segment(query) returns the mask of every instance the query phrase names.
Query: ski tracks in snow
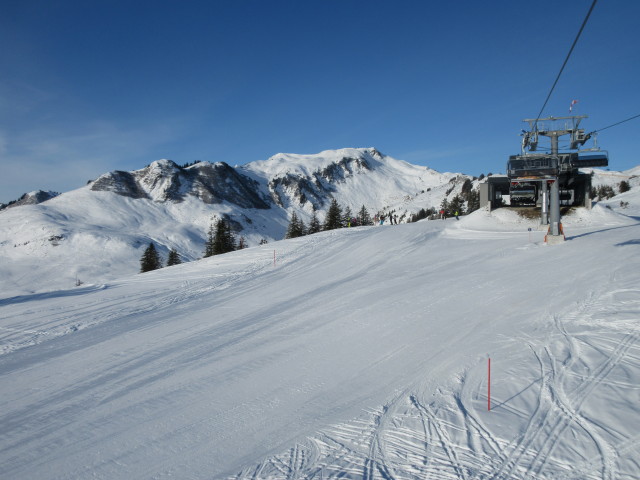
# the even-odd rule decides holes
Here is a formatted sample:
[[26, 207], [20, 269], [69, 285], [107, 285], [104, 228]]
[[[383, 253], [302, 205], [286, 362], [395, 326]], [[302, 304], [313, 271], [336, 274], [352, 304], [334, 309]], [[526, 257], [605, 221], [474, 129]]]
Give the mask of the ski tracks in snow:
[[640, 288], [628, 286], [599, 295], [592, 293], [572, 311], [552, 317], [550, 337], [537, 343], [528, 338], [529, 349], [522, 349], [514, 364], [512, 383], [515, 392], [495, 399], [491, 413], [486, 411], [486, 382], [484, 366], [471, 367], [449, 392], [408, 389], [387, 405], [350, 422], [328, 428], [318, 435], [231, 478], [309, 479], [348, 478], [395, 480], [407, 479], [502, 480], [561, 479], [565, 480], [635, 478], [640, 447], [639, 420], [629, 418], [627, 431], [620, 431], [619, 421], [614, 422], [616, 405], [636, 402], [639, 397], [637, 384], [640, 354], [638, 320], [640, 316]]
[[[210, 258], [206, 267], [191, 274], [176, 288], [174, 277], [168, 269], [163, 269], [105, 285], [87, 286], [72, 290], [57, 291], [4, 299], [0, 299], [2, 310], [0, 317], [0, 355], [5, 354], [110, 321], [137, 317], [145, 312], [162, 311], [167, 307], [197, 309], [197, 304], [202, 300], [204, 308], [209, 308], [211, 295], [219, 291], [227, 290], [241, 282], [261, 281], [261, 277], [268, 274], [285, 263], [292, 263], [310, 253], [324, 242], [332, 241], [329, 235], [300, 242], [291, 241], [286, 244], [287, 249], [279, 252], [274, 265], [271, 248], [259, 247], [250, 255], [243, 252], [241, 264], [236, 262], [234, 254]], [[60, 315], [53, 315], [49, 304], [40, 312], [37, 300], [41, 299], [60, 299], [65, 308], [60, 310]], [[78, 297], [77, 304], [70, 310], [64, 300], [71, 296]]]

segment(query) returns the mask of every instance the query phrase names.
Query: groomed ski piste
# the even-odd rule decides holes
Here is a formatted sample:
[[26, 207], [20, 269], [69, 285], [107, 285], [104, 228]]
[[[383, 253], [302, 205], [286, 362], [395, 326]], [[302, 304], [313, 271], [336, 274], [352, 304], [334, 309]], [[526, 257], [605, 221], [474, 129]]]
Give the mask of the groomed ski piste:
[[[311, 479], [640, 479], [640, 207], [640, 193], [636, 187], [623, 198], [631, 203], [625, 210], [602, 201], [590, 211], [579, 209], [563, 218], [567, 242], [546, 246], [534, 220], [525, 220], [511, 210], [479, 211], [463, 218], [337, 230], [270, 244], [97, 285], [0, 299], [0, 478], [7, 479]], [[488, 396], [488, 358], [491, 362], [491, 411]]]

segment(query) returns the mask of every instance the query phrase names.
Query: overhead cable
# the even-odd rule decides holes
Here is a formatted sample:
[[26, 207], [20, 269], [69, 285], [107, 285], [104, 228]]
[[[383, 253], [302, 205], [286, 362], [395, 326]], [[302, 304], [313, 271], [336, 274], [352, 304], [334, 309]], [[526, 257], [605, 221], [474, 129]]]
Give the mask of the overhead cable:
[[596, 130], [590, 133], [596, 133], [621, 124], [634, 119], [640, 117], [640, 114], [633, 116], [624, 120], [620, 121], [606, 127]]
[[531, 131], [535, 131], [537, 127], [537, 122], [544, 110], [567, 63], [589, 18], [598, 0], [594, 0], [582, 24], [578, 33], [575, 38], [571, 47], [557, 76], [541, 109], [539, 114], [537, 116], [535, 122]]

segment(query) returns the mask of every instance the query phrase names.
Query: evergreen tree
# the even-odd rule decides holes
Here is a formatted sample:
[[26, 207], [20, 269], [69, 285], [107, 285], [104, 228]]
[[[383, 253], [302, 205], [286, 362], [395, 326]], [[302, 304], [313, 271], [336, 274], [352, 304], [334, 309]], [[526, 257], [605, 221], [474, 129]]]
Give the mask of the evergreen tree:
[[616, 195], [612, 187], [608, 185], [601, 185], [595, 189], [597, 197], [601, 200], [613, 198], [612, 197]]
[[461, 188], [461, 192], [463, 197], [466, 197], [472, 190], [473, 185], [471, 180], [467, 178], [464, 182]]
[[298, 218], [297, 214], [293, 211], [291, 218], [285, 237], [286, 239], [299, 237], [305, 235], [305, 226], [303, 221]]
[[620, 193], [624, 193], [630, 190], [630, 185], [626, 180], [625, 182], [624, 180], [620, 182], [619, 187], [619, 191]]
[[205, 246], [204, 258], [210, 257], [215, 254], [214, 245], [215, 239], [215, 235], [216, 231], [213, 222], [210, 225], [208, 232], [207, 239]]
[[460, 215], [464, 214], [464, 202], [463, 198], [459, 195], [455, 195], [451, 200], [449, 203], [449, 210], [450, 214], [455, 214], [456, 210]]
[[214, 239], [213, 240], [213, 255], [224, 254], [235, 250], [235, 237], [228, 222], [221, 218], [216, 222]]
[[153, 242], [151, 242], [144, 252], [142, 256], [140, 261], [141, 267], [140, 273], [151, 271], [157, 269], [162, 268], [162, 261], [157, 251]]
[[317, 217], [317, 214], [314, 208], [313, 213], [307, 231], [308, 234], [312, 234], [320, 232], [322, 229], [321, 225]]
[[242, 236], [241, 236], [238, 241], [237, 250], [248, 248], [248, 246], [246, 242], [246, 239]]
[[342, 211], [340, 206], [334, 197], [331, 202], [323, 227], [324, 231], [330, 230], [337, 229], [342, 227]]
[[180, 256], [175, 248], [173, 248], [169, 253], [166, 266], [170, 266], [177, 265], [182, 263]]
[[[460, 196], [465, 203], [466, 201], [466, 210], [465, 208], [467, 214], [479, 209], [480, 208], [479, 195], [479, 191], [473, 189], [473, 185], [471, 179], [466, 179], [462, 186]], [[461, 209], [458, 213], [463, 213]], [[464, 205], [462, 207], [464, 210]]]
[[416, 222], [423, 219], [427, 218], [432, 215], [436, 215], [436, 211], [434, 207], [430, 207], [427, 209], [422, 208], [417, 214], [413, 214], [410, 218], [411, 223], [412, 222]]
[[370, 216], [364, 204], [358, 214], [357, 218], [359, 225], [363, 225], [365, 226], [372, 225], [372, 221]]
[[470, 213], [479, 209], [480, 207], [480, 200], [479, 191], [474, 189], [470, 191], [467, 197], [467, 208], [465, 212]]
[[448, 201], [446, 197], [442, 200], [440, 207], [440, 210], [444, 210], [445, 211], [445, 215], [448, 215], [449, 213], [450, 206]]

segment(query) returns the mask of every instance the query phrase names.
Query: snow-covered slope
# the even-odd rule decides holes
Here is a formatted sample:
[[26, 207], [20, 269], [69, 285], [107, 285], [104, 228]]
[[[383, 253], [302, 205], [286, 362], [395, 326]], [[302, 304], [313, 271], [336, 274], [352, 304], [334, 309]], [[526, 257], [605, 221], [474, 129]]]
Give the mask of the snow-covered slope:
[[[236, 168], [220, 163], [203, 162], [183, 168], [168, 160], [157, 161], [142, 169], [132, 172], [115, 171], [105, 174], [84, 187], [36, 205], [25, 205], [0, 212], [0, 286], [6, 295], [66, 288], [80, 282], [96, 284], [138, 271], [141, 254], [152, 240], [165, 259], [170, 249], [176, 248], [183, 260], [188, 261], [202, 257], [208, 227], [216, 218], [225, 217], [250, 246], [258, 245], [263, 239], [271, 241], [283, 238], [291, 213], [295, 212], [307, 223], [315, 207], [321, 220], [332, 198], [337, 198], [344, 207], [350, 206], [355, 213], [363, 204], [373, 213], [394, 208], [400, 214], [438, 204], [459, 177], [449, 174], [445, 175], [382, 155], [374, 149], [344, 149], [312, 155], [279, 154], [268, 160]], [[38, 275], [24, 275], [25, 271], [37, 271]]]
[[611, 186], [617, 194], [620, 182], [627, 181], [632, 186], [640, 186], [640, 165], [631, 169], [623, 171], [614, 171], [591, 168], [580, 169], [586, 173], [592, 173], [593, 177], [592, 182], [594, 188], [602, 185]]
[[[336, 198], [342, 205], [350, 207], [354, 210], [364, 205], [374, 212], [387, 207], [396, 207], [411, 197], [421, 194], [428, 189], [444, 187], [456, 174], [442, 174], [428, 168], [414, 165], [384, 155], [372, 148], [367, 149], [345, 149], [325, 151], [315, 155], [279, 154], [265, 161], [253, 162], [242, 169], [269, 180], [269, 188], [277, 203], [287, 208], [294, 207], [301, 207], [304, 213], [310, 214], [314, 206], [318, 211], [327, 207], [329, 196]], [[441, 200], [444, 195], [441, 193], [434, 198]]]
[[[337, 230], [270, 244], [94, 286], [0, 299], [0, 478], [61, 479], [235, 478], [498, 479], [591, 479], [638, 478], [640, 350], [639, 192], [629, 192], [629, 207], [616, 211], [619, 201], [563, 218], [568, 242], [547, 247], [535, 225], [509, 210], [479, 211], [463, 219]], [[487, 411], [487, 362], [491, 358], [491, 411]]]
[[[348, 148], [311, 155], [279, 154], [269, 159], [234, 168], [224, 163], [201, 162], [183, 168], [168, 160], [159, 160], [142, 169], [131, 172], [115, 171], [104, 174], [86, 186], [45, 201], [31, 194], [19, 207], [0, 210], [0, 287], [6, 296], [68, 288], [77, 283], [98, 284], [139, 271], [139, 260], [150, 241], [154, 243], [164, 259], [174, 247], [186, 262], [202, 257], [208, 228], [217, 218], [225, 217], [249, 246], [283, 238], [292, 212], [307, 224], [315, 208], [321, 221], [332, 198], [355, 213], [364, 205], [372, 215], [395, 213], [402, 223], [419, 210], [439, 206], [444, 198], [450, 199], [460, 193], [468, 175], [441, 173], [384, 155], [373, 148]], [[631, 186], [638, 186], [638, 178], [631, 172], [594, 171], [594, 185], [629, 179]], [[471, 187], [477, 188], [478, 181], [474, 180]], [[25, 275], [25, 270], [38, 275]]]

